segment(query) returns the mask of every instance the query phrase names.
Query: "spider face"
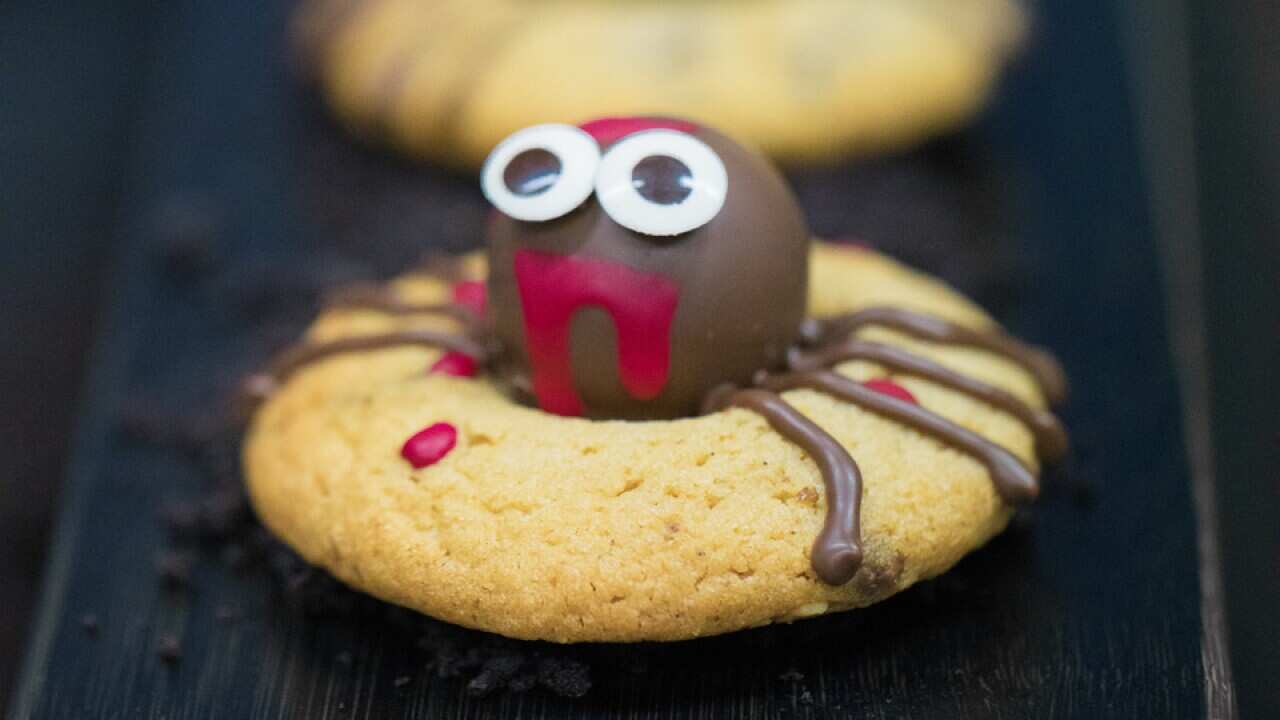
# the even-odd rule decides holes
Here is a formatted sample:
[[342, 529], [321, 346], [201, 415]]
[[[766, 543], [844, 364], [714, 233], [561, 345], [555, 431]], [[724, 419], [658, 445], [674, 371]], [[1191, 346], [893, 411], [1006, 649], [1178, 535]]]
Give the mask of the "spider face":
[[724, 382], [746, 383], [758, 369], [779, 367], [803, 317], [807, 285], [808, 229], [789, 189], [770, 163], [716, 131], [684, 121], [658, 118], [610, 118], [579, 126], [545, 125], [518, 131], [495, 149], [483, 171], [483, 190], [497, 210], [488, 228], [490, 306], [495, 330], [507, 351], [494, 367], [507, 384], [527, 392], [544, 410], [565, 415], [642, 419], [692, 415], [709, 389]]

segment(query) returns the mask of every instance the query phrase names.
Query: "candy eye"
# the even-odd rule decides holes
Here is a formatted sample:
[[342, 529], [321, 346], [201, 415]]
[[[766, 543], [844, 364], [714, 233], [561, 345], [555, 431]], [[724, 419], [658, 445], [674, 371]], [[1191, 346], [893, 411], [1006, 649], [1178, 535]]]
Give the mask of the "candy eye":
[[602, 158], [596, 180], [596, 191], [599, 202], [615, 222], [636, 232], [657, 236], [671, 236], [691, 231], [709, 222], [723, 208], [727, 187], [727, 174], [722, 161], [711, 148], [693, 136], [672, 130], [657, 129], [636, 133], [615, 144]]
[[491, 152], [483, 168], [481, 178], [482, 189], [487, 199], [503, 213], [515, 219], [527, 221], [547, 221], [564, 215], [575, 209], [591, 194], [600, 156], [599, 146], [590, 135], [575, 127], [557, 124], [546, 124], [523, 129], [506, 138]]

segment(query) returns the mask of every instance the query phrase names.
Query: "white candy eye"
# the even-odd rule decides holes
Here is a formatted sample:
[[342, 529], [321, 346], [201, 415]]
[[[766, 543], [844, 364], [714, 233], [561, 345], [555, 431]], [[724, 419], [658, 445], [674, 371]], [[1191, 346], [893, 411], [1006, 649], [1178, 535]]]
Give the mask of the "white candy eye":
[[489, 155], [481, 174], [482, 189], [487, 199], [503, 213], [515, 219], [527, 221], [547, 221], [564, 215], [575, 209], [591, 194], [600, 157], [599, 146], [589, 134], [573, 126], [558, 124], [545, 124], [522, 129], [503, 140]]
[[597, 198], [610, 217], [619, 224], [636, 232], [657, 236], [673, 236], [693, 230], [709, 222], [723, 207], [727, 189], [727, 174], [722, 161], [712, 149], [692, 135], [672, 130], [657, 129], [639, 132], [623, 139], [608, 150], [601, 160], [596, 180]]

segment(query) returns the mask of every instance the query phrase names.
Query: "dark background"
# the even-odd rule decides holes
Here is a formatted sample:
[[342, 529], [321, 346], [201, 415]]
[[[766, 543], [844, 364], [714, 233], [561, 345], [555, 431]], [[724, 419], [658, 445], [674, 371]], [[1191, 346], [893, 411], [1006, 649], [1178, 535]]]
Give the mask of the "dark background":
[[[1184, 403], [1191, 450], [1205, 453], [1201, 472], [1213, 475], [1235, 685], [1242, 716], [1263, 718], [1280, 706], [1280, 621], [1273, 609], [1280, 600], [1280, 414], [1271, 380], [1280, 364], [1280, 99], [1280, 9], [1273, 3], [1216, 3], [1199, 0], [1145, 12], [1122, 2], [1064, 2], [1041, 2], [1035, 46], [1006, 82], [1006, 90], [977, 133], [1010, 137], [1027, 157], [1059, 174], [1037, 193], [1018, 188], [1019, 176], [991, 183], [1020, 218], [1015, 224], [1032, 262], [1039, 262], [1036, 238], [1076, 233], [1081, 253], [1125, 224], [1160, 237], [1172, 288], [1167, 333], [1183, 372], [1207, 389], [1202, 406]], [[31, 621], [57, 494], [95, 354], [96, 330], [129, 281], [117, 268], [121, 246], [158, 212], [203, 213], [201, 197], [177, 196], [169, 209], [141, 212], [129, 205], [154, 138], [166, 123], [209, 123], [216, 108], [179, 108], [156, 120], [156, 87], [180, 95], [166, 85], [185, 38], [173, 36], [175, 9], [144, 2], [40, 2], [12, 0], [0, 5], [0, 313], [8, 332], [0, 349], [0, 423], [7, 451], [0, 458], [0, 705], [14, 679]], [[946, 212], [951, 205], [985, 201], [929, 188], [929, 168], [971, 161], [968, 139], [953, 145], [847, 171], [835, 170], [800, 177], [802, 195], [824, 223], [821, 183], [855, 183], [869, 175], [875, 189], [924, 183], [923, 196]], [[1018, 292], [962, 269], [952, 280], [998, 306]], [[1130, 196], [1111, 205], [1083, 191], [1090, 172]], [[1054, 207], [1075, 208], [1069, 215], [1035, 207], [1039, 193], [1080, 192], [1077, 203], [1060, 197]], [[862, 214], [871, 228], [884, 225], [871, 204]], [[1207, 360], [1188, 350], [1202, 340], [1208, 348]], [[1059, 124], [1065, 120], [1080, 124], [1078, 137]], [[281, 3], [269, 2], [262, 11], [279, 16]], [[1092, 348], [1097, 353], [1124, 353], [1120, 346]], [[929, 266], [925, 249], [912, 261]], [[221, 91], [232, 102], [238, 88]]]

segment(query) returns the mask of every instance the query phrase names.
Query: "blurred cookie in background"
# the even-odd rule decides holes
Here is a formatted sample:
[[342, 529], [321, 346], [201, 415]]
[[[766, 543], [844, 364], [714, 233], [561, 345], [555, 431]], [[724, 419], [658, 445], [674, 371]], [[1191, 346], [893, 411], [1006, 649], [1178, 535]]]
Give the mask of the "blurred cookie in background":
[[758, 146], [783, 164], [828, 164], [843, 158], [906, 147], [964, 124], [984, 104], [1001, 70], [1025, 34], [1026, 18], [1016, 0], [707, 0], [701, 2], [580, 0], [435, 0], [303, 0], [294, 19], [293, 36], [303, 68], [314, 77], [335, 113], [352, 131], [415, 157], [463, 167], [477, 167], [492, 146], [518, 127], [552, 121], [569, 122], [596, 115], [666, 114], [698, 117]]

